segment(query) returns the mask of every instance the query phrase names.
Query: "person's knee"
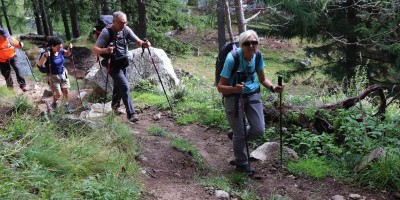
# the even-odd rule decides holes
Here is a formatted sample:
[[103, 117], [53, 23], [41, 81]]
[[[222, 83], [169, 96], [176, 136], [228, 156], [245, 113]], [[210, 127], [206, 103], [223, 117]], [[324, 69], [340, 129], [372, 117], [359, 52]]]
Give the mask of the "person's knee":
[[265, 128], [263, 127], [254, 127], [254, 129], [253, 127], [251, 131], [252, 135], [252, 139], [255, 139], [263, 135], [265, 131]]
[[69, 89], [65, 88], [62, 88], [62, 92], [64, 96], [68, 96], [69, 92]]

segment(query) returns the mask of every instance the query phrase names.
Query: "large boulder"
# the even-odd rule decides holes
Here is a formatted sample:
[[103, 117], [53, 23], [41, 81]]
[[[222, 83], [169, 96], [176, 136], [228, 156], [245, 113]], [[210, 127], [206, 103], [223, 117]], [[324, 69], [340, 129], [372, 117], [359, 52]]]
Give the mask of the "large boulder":
[[[142, 48], [138, 48], [130, 51], [131, 55], [130, 56], [131, 62], [127, 69], [127, 77], [131, 85], [131, 89], [133, 89], [138, 85], [141, 80], [147, 80], [161, 88], [161, 85], [159, 80], [159, 76], [167, 92], [172, 93], [177, 90], [181, 87], [180, 82], [173, 68], [171, 61], [163, 50], [155, 48], [150, 48], [151, 58], [147, 49], [146, 48], [142, 55]], [[103, 92], [106, 88], [106, 79], [107, 75], [106, 71], [106, 67], [101, 67], [99, 70], [99, 64], [95, 63], [89, 70], [89, 71], [85, 78], [85, 82], [91, 84], [95, 88], [100, 88]], [[111, 92], [113, 88], [112, 78], [109, 76], [109, 82], [107, 86], [107, 92]], [[153, 64], [153, 60], [158, 72], [157, 74]]]

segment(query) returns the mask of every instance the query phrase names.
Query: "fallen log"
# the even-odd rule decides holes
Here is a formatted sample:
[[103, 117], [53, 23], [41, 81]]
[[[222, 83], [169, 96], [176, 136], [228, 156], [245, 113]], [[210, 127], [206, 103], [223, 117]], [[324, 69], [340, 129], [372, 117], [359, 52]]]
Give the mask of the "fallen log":
[[[387, 105], [387, 100], [384, 93], [384, 89], [388, 89], [385, 85], [376, 84], [368, 86], [363, 92], [356, 96], [351, 97], [335, 103], [326, 104], [315, 107], [317, 109], [312, 118], [307, 117], [304, 110], [309, 107], [301, 106], [292, 106], [285, 104], [283, 105], [282, 114], [288, 119], [289, 114], [294, 112], [298, 113], [296, 119], [291, 119], [291, 121], [286, 120], [286, 123], [296, 125], [308, 129], [316, 134], [324, 132], [330, 133], [334, 133], [335, 131], [331, 121], [325, 118], [320, 112], [320, 110], [326, 110], [332, 112], [338, 109], [348, 109], [354, 106], [359, 102], [375, 92], [377, 92], [380, 100], [378, 111], [375, 115], [379, 115], [384, 116], [383, 114], [385, 113]], [[272, 110], [271, 107], [264, 109], [265, 121], [276, 122], [279, 117], [279, 108], [277, 103]], [[363, 119], [356, 119], [359, 120], [365, 120]]]

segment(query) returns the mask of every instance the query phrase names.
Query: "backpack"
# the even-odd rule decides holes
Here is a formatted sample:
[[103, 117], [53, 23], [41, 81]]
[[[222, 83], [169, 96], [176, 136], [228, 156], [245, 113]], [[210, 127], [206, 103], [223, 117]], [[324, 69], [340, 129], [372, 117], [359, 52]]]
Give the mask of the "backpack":
[[103, 28], [107, 27], [105, 26], [109, 26], [111, 25], [113, 20], [113, 16], [111, 15], [100, 15], [100, 17], [99, 17], [97, 25], [95, 25], [95, 29], [96, 39], [97, 39], [101, 32]]
[[[44, 62], [44, 67], [42, 66], [37, 65], [38, 68], [40, 72], [45, 74], [50, 73], [50, 69], [49, 71], [50, 65], [50, 61], [53, 55], [53, 54], [54, 53], [50, 53], [50, 58], [46, 60], [45, 64]], [[40, 60], [46, 51], [50, 51], [51, 52], [50, 49], [47, 49], [43, 52], [42, 52], [39, 58], [39, 60]]]
[[[235, 62], [234, 61], [234, 66], [231, 72], [231, 77], [235, 74], [238, 68], [240, 63], [239, 56], [236, 50], [238, 47], [238, 42], [232, 42], [225, 44], [221, 49], [218, 54], [218, 57], [216, 58], [215, 71], [215, 86], [217, 86], [220, 79], [220, 75], [222, 70], [223, 69], [226, 58], [229, 52], [231, 52]], [[256, 55], [255, 67], [259, 65], [261, 59], [261, 55], [260, 51], [257, 50]]]

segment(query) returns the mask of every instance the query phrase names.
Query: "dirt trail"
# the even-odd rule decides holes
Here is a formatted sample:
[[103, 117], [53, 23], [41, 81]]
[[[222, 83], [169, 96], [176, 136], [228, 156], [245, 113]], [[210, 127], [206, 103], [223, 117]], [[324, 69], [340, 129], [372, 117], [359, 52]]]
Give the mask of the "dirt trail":
[[[234, 166], [228, 164], [233, 157], [232, 144], [225, 134], [216, 129], [212, 129], [202, 126], [196, 124], [184, 126], [178, 126], [175, 121], [164, 112], [160, 120], [154, 120], [153, 116], [157, 111], [151, 108], [145, 110], [139, 114], [140, 120], [133, 124], [125, 120], [131, 126], [140, 142], [142, 153], [138, 160], [143, 170], [146, 190], [143, 198], [151, 200], [156, 199], [195, 199], [216, 199], [215, 195], [209, 190], [195, 179], [194, 175], [209, 176], [226, 175], [234, 171]], [[350, 194], [358, 194], [368, 199], [395, 199], [389, 194], [371, 191], [344, 185], [331, 178], [327, 178], [321, 181], [317, 181], [288, 174], [287, 171], [280, 171], [275, 162], [260, 162], [256, 161], [251, 163], [256, 169], [256, 175], [248, 179], [246, 187], [254, 190], [262, 199], [268, 199], [273, 195], [285, 195], [295, 200], [300, 199], [314, 200], [317, 199], [330, 199], [335, 195], [343, 195], [347, 200]], [[169, 138], [151, 135], [147, 130], [152, 124], [174, 135], [180, 136], [190, 142], [199, 152], [206, 162], [210, 170], [201, 170], [197, 169], [191, 155], [181, 152], [171, 147]], [[40, 101], [43, 89], [29, 91], [24, 93], [15, 86], [15, 91], [19, 94], [26, 96], [37, 103], [39, 108], [46, 106]], [[91, 66], [94, 62], [95, 58], [88, 56], [86, 60], [80, 61], [80, 65]], [[71, 95], [70, 99], [76, 102], [76, 91], [71, 91]], [[36, 83], [27, 79], [28, 85], [32, 86]], [[5, 85], [3, 77], [0, 77], [0, 84]], [[125, 119], [125, 114], [121, 118]]]

